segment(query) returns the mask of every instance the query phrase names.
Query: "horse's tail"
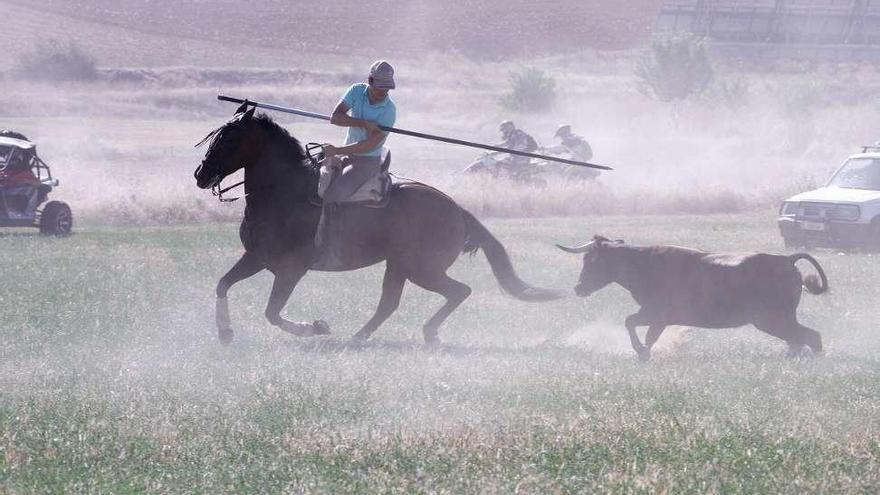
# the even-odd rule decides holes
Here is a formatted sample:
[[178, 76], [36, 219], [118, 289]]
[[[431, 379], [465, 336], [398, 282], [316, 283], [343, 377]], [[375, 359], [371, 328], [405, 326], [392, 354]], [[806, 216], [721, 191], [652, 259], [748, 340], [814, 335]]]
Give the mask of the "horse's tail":
[[562, 292], [534, 287], [519, 278], [503, 245], [469, 212], [462, 210], [467, 231], [467, 235], [463, 252], [473, 254], [479, 249], [482, 249], [488, 260], [494, 275], [505, 292], [520, 300], [534, 302], [555, 300], [563, 297]]
[[804, 259], [810, 262], [818, 272], [818, 278], [814, 273], [802, 278], [802, 284], [811, 294], [818, 295], [825, 293], [828, 289], [828, 281], [824, 271], [816, 259], [810, 255], [805, 253], [797, 253], [789, 256], [789, 258], [793, 264], [802, 259]]

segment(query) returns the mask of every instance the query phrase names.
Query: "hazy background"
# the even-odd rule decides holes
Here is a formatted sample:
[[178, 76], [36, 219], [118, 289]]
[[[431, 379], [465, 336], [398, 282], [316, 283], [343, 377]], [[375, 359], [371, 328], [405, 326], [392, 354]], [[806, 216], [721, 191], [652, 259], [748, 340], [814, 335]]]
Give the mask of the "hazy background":
[[[598, 232], [639, 244], [674, 244], [719, 251], [782, 251], [774, 214], [780, 199], [823, 181], [847, 155], [880, 138], [880, 66], [869, 64], [712, 60], [716, 81], [702, 96], [674, 103], [658, 102], [639, 91], [635, 68], [650, 42], [659, 1], [563, 0], [282, 1], [172, 0], [0, 1], [0, 124], [30, 135], [62, 184], [51, 196], [69, 202], [77, 220], [73, 237], [47, 238], [30, 231], [0, 232], [0, 493], [64, 493], [734, 493], [877, 492], [880, 485], [880, 338], [877, 323], [877, 254], [825, 250], [814, 253], [828, 273], [832, 291], [820, 297], [804, 295], [799, 318], [823, 334], [826, 356], [814, 359], [784, 359], [785, 344], [750, 327], [716, 331], [673, 326], [663, 334], [651, 363], [637, 362], [622, 322], [638, 308], [621, 287], [610, 287], [586, 299], [571, 297], [545, 304], [524, 304], [501, 293], [483, 256], [458, 260], [449, 273], [475, 290], [442, 327], [439, 350], [422, 349], [421, 326], [443, 304], [440, 297], [408, 284], [399, 309], [363, 347], [347, 342], [376, 309], [384, 264], [349, 273], [310, 273], [297, 288], [283, 315], [298, 322], [326, 318], [335, 333], [327, 337], [298, 340], [268, 324], [263, 314], [273, 277], [265, 271], [235, 286], [228, 297], [236, 338], [230, 347], [219, 344], [214, 323], [214, 285], [242, 253], [237, 227], [242, 204], [222, 205], [196, 186], [191, 174], [203, 155], [192, 146], [231, 115], [235, 106], [215, 101], [218, 92], [328, 113], [349, 84], [363, 80], [372, 61], [387, 57], [397, 68], [398, 127], [486, 142], [498, 142], [497, 123], [510, 118], [546, 145], [559, 124], [569, 123], [593, 145], [595, 161], [616, 167], [591, 185], [552, 182], [544, 189], [462, 179], [458, 174], [479, 152], [393, 135], [394, 172], [439, 186], [476, 214], [503, 243], [524, 280], [571, 293], [581, 261], [552, 247], [555, 242], [577, 243]], [[511, 88], [510, 73], [538, 69], [556, 82], [556, 103], [540, 112], [515, 112], [499, 102]], [[49, 78], [31, 63], [49, 53], [71, 53], [95, 64], [87, 78]], [[341, 127], [274, 114], [302, 142], [343, 140]]]
[[[831, 170], [860, 145], [880, 139], [880, 68], [870, 64], [824, 64], [787, 60], [753, 63], [714, 59], [715, 83], [703, 96], [675, 103], [658, 102], [639, 92], [633, 68], [650, 40], [660, 1], [613, 2], [609, 0], [533, 2], [355, 2], [298, 2], [255, 0], [245, 9], [235, 1], [71, 2], [0, 1], [0, 15], [11, 21], [1, 34], [5, 55], [0, 62], [0, 120], [30, 135], [63, 182], [57, 196], [70, 202], [81, 220], [156, 222], [203, 216], [236, 218], [239, 207], [215, 205], [206, 193], [194, 190], [191, 175], [202, 154], [191, 146], [230, 115], [235, 106], [215, 101], [218, 92], [328, 113], [350, 83], [362, 81], [372, 60], [385, 57], [395, 64], [400, 88], [394, 92], [399, 127], [487, 142], [499, 142], [497, 123], [509, 117], [547, 146], [558, 124], [569, 123], [592, 144], [597, 162], [614, 166], [594, 188], [556, 184], [543, 191], [514, 187], [506, 195], [493, 194], [509, 185], [463, 183], [456, 174], [480, 154], [474, 150], [396, 136], [389, 139], [396, 173], [438, 185], [481, 215], [523, 216], [598, 213], [728, 212], [773, 207], [786, 195], [825, 180]], [[98, 75], [87, 81], [41, 81], [34, 74], [22, 75], [21, 66], [37, 47], [50, 43], [72, 44], [95, 61]], [[522, 114], [505, 108], [498, 101], [510, 88], [509, 74], [528, 68], [540, 69], [556, 83], [557, 101], [549, 110]], [[301, 141], [341, 141], [344, 131], [324, 123], [276, 115]]]

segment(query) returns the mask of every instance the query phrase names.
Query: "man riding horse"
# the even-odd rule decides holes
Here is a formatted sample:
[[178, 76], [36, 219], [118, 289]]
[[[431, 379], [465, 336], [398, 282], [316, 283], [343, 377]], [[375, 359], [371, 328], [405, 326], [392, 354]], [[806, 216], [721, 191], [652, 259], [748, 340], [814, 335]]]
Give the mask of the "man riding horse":
[[296, 138], [266, 115], [256, 114], [254, 105], [244, 101], [231, 120], [210, 133], [202, 142], [208, 144], [205, 156], [193, 174], [198, 188], [222, 191], [222, 180], [243, 168], [246, 209], [238, 233], [245, 252], [216, 285], [216, 319], [219, 340], [228, 343], [233, 339], [227, 296], [231, 286], [266, 269], [275, 276], [265, 312], [268, 322], [295, 336], [303, 337], [329, 333], [329, 326], [320, 319], [311, 323], [290, 321], [281, 314], [299, 281], [309, 270], [346, 271], [386, 262], [381, 298], [373, 316], [352, 338], [365, 341], [397, 309], [406, 281], [442, 296], [446, 301], [422, 327], [426, 344], [437, 344], [440, 325], [471, 295], [471, 288], [446, 274], [459, 255], [483, 250], [493, 274], [505, 292], [522, 301], [547, 301], [562, 297], [558, 292], [534, 287], [519, 278], [503, 245], [479, 220], [437, 189], [414, 181], [392, 185], [386, 205], [382, 209], [341, 206], [336, 203], [357, 188], [362, 181], [382, 168], [376, 154], [387, 136], [376, 127], [394, 124], [394, 107], [386, 92], [394, 86], [393, 70], [387, 62], [376, 63], [367, 85], [353, 85], [338, 107], [332, 122], [351, 128], [345, 147], [325, 146], [326, 156], [348, 153], [353, 164], [324, 195], [326, 204], [340, 206], [340, 229], [346, 232], [339, 266], [319, 265], [315, 242], [322, 210], [313, 200], [321, 175]]
[[371, 67], [367, 83], [354, 84], [347, 91], [337, 105], [331, 117], [331, 124], [348, 128], [345, 146], [337, 147], [324, 143], [324, 154], [331, 164], [336, 156], [347, 155], [348, 159], [342, 162], [342, 174], [332, 181], [324, 194], [322, 213], [315, 241], [320, 257], [317, 263], [323, 265], [339, 264], [339, 236], [332, 233], [338, 222], [336, 215], [339, 204], [347, 199], [369, 180], [380, 173], [383, 165], [382, 148], [388, 134], [378, 126], [393, 127], [396, 119], [396, 107], [388, 92], [395, 88], [394, 69], [387, 61], [377, 61]]

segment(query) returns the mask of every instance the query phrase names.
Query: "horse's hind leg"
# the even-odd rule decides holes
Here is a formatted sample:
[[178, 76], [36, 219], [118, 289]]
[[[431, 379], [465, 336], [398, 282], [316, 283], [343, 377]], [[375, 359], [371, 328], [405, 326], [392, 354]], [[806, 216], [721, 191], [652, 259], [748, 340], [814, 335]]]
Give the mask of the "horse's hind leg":
[[252, 276], [265, 268], [255, 255], [246, 252], [235, 264], [219, 281], [216, 287], [216, 304], [215, 315], [219, 338], [222, 343], [228, 344], [232, 341], [234, 334], [231, 325], [228, 308], [227, 295], [229, 288], [236, 283]]
[[427, 344], [438, 344], [438, 330], [441, 325], [452, 312], [465, 300], [469, 297], [472, 291], [470, 287], [454, 279], [444, 273], [434, 277], [410, 277], [410, 280], [417, 285], [427, 290], [443, 295], [447, 301], [426, 323], [423, 328], [423, 334]]
[[268, 304], [264, 313], [270, 323], [293, 335], [301, 337], [329, 334], [329, 328], [326, 323], [321, 320], [310, 323], [293, 322], [285, 319], [280, 314], [286, 305], [295, 287], [306, 271], [306, 267], [298, 267], [273, 270], [275, 277]]
[[390, 315], [398, 308], [403, 289], [407, 278], [398, 270], [389, 264], [386, 268], [382, 289], [382, 295], [376, 311], [373, 317], [365, 324], [363, 328], [352, 337], [353, 340], [362, 341], [367, 340]]

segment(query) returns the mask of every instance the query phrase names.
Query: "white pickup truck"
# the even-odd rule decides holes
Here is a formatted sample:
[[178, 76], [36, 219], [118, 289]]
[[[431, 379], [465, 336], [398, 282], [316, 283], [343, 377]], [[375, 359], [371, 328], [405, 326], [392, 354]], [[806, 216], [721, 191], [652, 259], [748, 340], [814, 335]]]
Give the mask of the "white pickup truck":
[[807, 247], [864, 248], [871, 250], [880, 250], [880, 143], [870, 146], [864, 146], [861, 153], [851, 155], [836, 171], [824, 186], [814, 190], [798, 194], [784, 201], [779, 210], [778, 225], [786, 247], [791, 248]]

